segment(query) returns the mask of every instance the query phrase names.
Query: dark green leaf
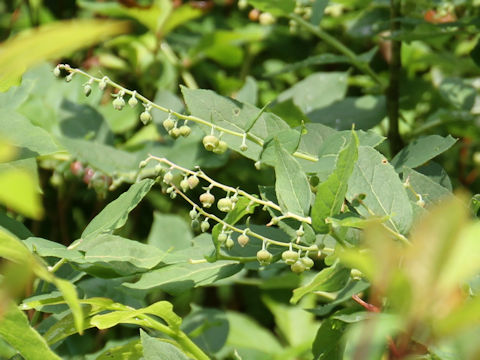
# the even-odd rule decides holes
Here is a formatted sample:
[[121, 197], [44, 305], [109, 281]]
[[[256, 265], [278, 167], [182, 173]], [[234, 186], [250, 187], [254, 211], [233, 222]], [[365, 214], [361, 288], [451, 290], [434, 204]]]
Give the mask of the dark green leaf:
[[316, 335], [312, 349], [313, 354], [316, 360], [343, 360], [343, 346], [341, 339], [347, 326], [338, 320], [326, 319], [322, 323]]
[[156, 360], [160, 359], [165, 360], [189, 360], [190, 358], [183, 353], [180, 349], [168, 342], [163, 341], [160, 339], [147, 335], [147, 333], [140, 329], [141, 342], [143, 347], [143, 358], [146, 360]]
[[477, 92], [474, 87], [466, 83], [463, 79], [457, 78], [448, 78], [444, 79], [440, 85], [439, 90], [442, 97], [457, 109], [467, 110], [467, 111], [471, 110], [474, 104]]

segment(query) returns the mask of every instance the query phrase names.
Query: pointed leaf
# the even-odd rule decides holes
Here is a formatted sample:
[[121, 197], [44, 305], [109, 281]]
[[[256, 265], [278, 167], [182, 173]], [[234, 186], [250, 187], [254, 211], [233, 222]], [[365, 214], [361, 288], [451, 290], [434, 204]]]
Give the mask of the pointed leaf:
[[328, 232], [329, 227], [325, 222], [325, 218], [338, 214], [340, 211], [344, 201], [348, 186], [348, 181], [353, 171], [355, 163], [358, 157], [358, 139], [353, 131], [352, 135], [348, 143], [340, 153], [338, 157], [335, 171], [329, 177], [326, 181], [318, 185], [315, 201], [311, 213], [313, 227], [317, 232], [324, 233]]
[[283, 212], [290, 212], [299, 215], [307, 215], [309, 211], [311, 200], [311, 196], [310, 185], [305, 174], [296, 159], [285, 150], [281, 146], [279, 142], [275, 140], [275, 152], [276, 156], [275, 167], [275, 171], [276, 179], [275, 188], [280, 207], [281, 207]]
[[155, 360], [159, 359], [166, 360], [189, 360], [190, 358], [183, 353], [180, 349], [170, 343], [163, 341], [160, 339], [147, 335], [147, 333], [142, 330], [140, 330], [142, 346], [143, 346], [143, 358], [146, 360]]

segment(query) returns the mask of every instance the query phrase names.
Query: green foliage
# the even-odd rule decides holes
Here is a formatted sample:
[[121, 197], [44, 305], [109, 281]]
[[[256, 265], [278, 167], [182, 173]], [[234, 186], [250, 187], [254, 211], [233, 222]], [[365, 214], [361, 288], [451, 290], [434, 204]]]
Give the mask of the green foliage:
[[478, 7], [475, 1], [382, 1], [272, 0], [204, 1], [142, 0], [128, 2], [77, 0], [59, 7], [50, 2], [14, 0], [0, 3], [0, 303], [0, 359], [261, 359], [478, 359], [480, 323], [479, 195], [470, 196], [457, 190], [479, 193], [479, 70]]

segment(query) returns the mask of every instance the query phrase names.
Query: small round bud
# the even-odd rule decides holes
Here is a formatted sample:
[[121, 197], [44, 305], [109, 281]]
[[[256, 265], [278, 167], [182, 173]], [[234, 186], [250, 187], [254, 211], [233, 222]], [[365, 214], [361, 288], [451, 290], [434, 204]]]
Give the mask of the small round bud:
[[164, 127], [166, 131], [169, 131], [173, 129], [175, 125], [175, 123], [171, 118], [167, 118], [163, 123], [163, 127]]
[[173, 191], [169, 194], [169, 195], [171, 199], [175, 199], [177, 197], [177, 193]]
[[251, 21], [258, 21], [260, 13], [261, 12], [257, 9], [253, 9], [249, 12], [248, 16]]
[[87, 85], [84, 85], [84, 93], [87, 98], [91, 93], [92, 89], [90, 85], [89, 84], [85, 84]]
[[265, 12], [259, 15], [259, 23], [262, 25], [271, 25], [275, 23], [276, 21], [276, 19], [271, 13]]
[[304, 257], [299, 260], [304, 264], [306, 270], [308, 270], [312, 268], [314, 264], [314, 262], [311, 258], [307, 257]]
[[217, 206], [220, 211], [224, 212], [228, 212], [232, 210], [233, 208], [233, 204], [230, 198], [226, 197], [227, 198], [222, 198], [218, 200]]
[[239, 0], [237, 4], [237, 5], [240, 10], [244, 10], [248, 7], [248, 3], [247, 0]]
[[145, 125], [149, 123], [152, 119], [152, 117], [149, 111], [145, 111], [140, 114], [140, 118], [141, 122]]
[[145, 160], [141, 161], [139, 164], [139, 168], [145, 168], [147, 166], [148, 162]]
[[256, 255], [257, 259], [261, 265], [266, 265], [270, 264], [273, 256], [272, 255], [268, 250], [264, 249], [263, 249], [259, 251], [258, 251]]
[[169, 135], [173, 138], [176, 139], [181, 135], [180, 132], [179, 128], [174, 127], [174, 128], [169, 131]]
[[422, 199], [418, 199], [420, 200], [417, 200], [416, 204], [421, 207], [424, 208], [425, 206], [425, 201]]
[[169, 171], [164, 175], [163, 180], [166, 184], [170, 184], [173, 179], [174, 175], [173, 177], [173, 174]]
[[199, 183], [199, 180], [197, 176], [196, 175], [192, 175], [187, 178], [187, 181], [190, 188], [191, 189], [195, 188]]
[[217, 154], [222, 154], [226, 152], [228, 148], [228, 145], [225, 141], [221, 140], [220, 139], [217, 145], [213, 150], [214, 153]]
[[244, 152], [245, 151], [249, 148], [248, 147], [245, 143], [242, 143], [240, 147], [240, 150]]
[[120, 97], [115, 98], [112, 103], [114, 108], [115, 109], [120, 111], [121, 110], [122, 110], [125, 105], [125, 102], [123, 98], [123, 97], [118, 96]]
[[61, 75], [61, 71], [59, 66], [56, 66], [53, 71], [54, 76], [59, 77]]
[[234, 242], [232, 238], [229, 235], [225, 243], [225, 247], [228, 249], [230, 249], [234, 246]]
[[196, 231], [200, 230], [200, 223], [197, 219], [193, 219], [191, 222], [191, 226], [194, 231]]
[[71, 171], [73, 175], [80, 176], [82, 176], [84, 172], [84, 168], [81, 162], [79, 161], [75, 161], [70, 164], [70, 171]]
[[202, 206], [206, 208], [210, 208], [213, 203], [214, 203], [215, 199], [214, 195], [213, 195], [209, 192], [207, 192], [200, 195], [199, 199], [202, 204]]
[[186, 125], [182, 125], [179, 129], [180, 133], [181, 136], [186, 137], [191, 134], [191, 129], [190, 127]]
[[293, 265], [299, 258], [299, 256], [298, 252], [292, 250], [288, 250], [282, 253], [282, 259], [285, 263], [289, 265]]
[[198, 216], [198, 211], [197, 213], [196, 209], [192, 208], [194, 209], [190, 210], [189, 215], [191, 219], [196, 219]]
[[243, 247], [247, 245], [249, 241], [249, 237], [247, 235], [243, 234], [242, 234], [238, 236], [237, 240], [239, 244], [239, 245]]
[[203, 144], [206, 150], [209, 151], [213, 151], [216, 146], [217, 148], [219, 141], [217, 137], [213, 135], [206, 135], [203, 139]]
[[74, 73], [72, 72], [68, 74], [65, 78], [66, 83], [67, 82], [70, 82], [72, 80]]
[[223, 232], [218, 235], [218, 242], [222, 243], [226, 242], [226, 241], [228, 237], [228, 235], [224, 232]]
[[204, 232], [208, 231], [210, 227], [210, 225], [207, 219], [205, 219], [205, 220], [201, 222], [201, 231]]
[[256, 161], [254, 165], [256, 169], [257, 170], [261, 170], [262, 165], [261, 161]]
[[102, 79], [99, 83], [99, 85], [98, 85], [100, 90], [103, 90], [101, 91], [105, 90], [105, 89], [107, 85], [106, 79]]
[[184, 178], [180, 183], [180, 187], [181, 187], [183, 192], [186, 192], [189, 188], [188, 180]]
[[83, 179], [82, 179], [85, 184], [89, 184], [93, 177], [94, 177], [95, 173], [96, 172], [92, 169], [87, 167], [85, 170], [84, 174]]
[[296, 230], [296, 233], [297, 237], [301, 237], [305, 234], [303, 228], [300, 228]]
[[297, 274], [299, 274], [303, 273], [306, 269], [306, 268], [302, 261], [298, 260], [293, 264], [291, 266], [291, 271]]
[[133, 108], [134, 107], [138, 104], [138, 101], [135, 96], [131, 96], [129, 100], [128, 101], [129, 106]]

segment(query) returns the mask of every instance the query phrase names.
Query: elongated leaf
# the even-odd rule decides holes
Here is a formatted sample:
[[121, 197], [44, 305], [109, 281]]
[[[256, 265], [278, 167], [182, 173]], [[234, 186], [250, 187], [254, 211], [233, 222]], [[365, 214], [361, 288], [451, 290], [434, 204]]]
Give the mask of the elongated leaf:
[[9, 301], [7, 304], [5, 313], [3, 313], [0, 323], [0, 336], [21, 354], [25, 359], [38, 360], [60, 360], [61, 358], [52, 351], [48, 346], [44, 338], [34, 329], [30, 326], [27, 318], [23, 312], [16, 307], [15, 303]]
[[140, 330], [141, 341], [143, 348], [143, 358], [146, 360], [155, 360], [159, 359], [166, 360], [189, 360], [190, 358], [183, 353], [180, 349], [173, 345], [160, 339], [155, 338], [148, 335], [142, 330]]
[[[406, 233], [409, 229], [412, 222], [412, 210], [406, 190], [394, 169], [382, 155], [371, 147], [359, 146], [358, 159], [349, 181], [346, 199], [351, 202], [360, 194], [365, 194], [366, 196], [363, 202], [376, 216], [391, 216], [386, 224], [396, 231], [402, 233]], [[371, 216], [370, 212], [362, 206], [358, 206], [357, 211], [362, 215], [366, 217]]]
[[284, 212], [289, 212], [300, 215], [306, 215], [309, 211], [311, 200], [311, 195], [310, 186], [306, 176], [299, 164], [286, 150], [282, 148], [279, 142], [275, 141], [275, 152], [276, 156], [275, 167], [275, 171], [276, 179], [275, 188], [279, 204]]
[[238, 272], [243, 268], [243, 264], [237, 264], [226, 261], [219, 261], [212, 263], [191, 264], [189, 263], [177, 264], [161, 268], [142, 275], [139, 281], [135, 283], [123, 283], [124, 286], [135, 289], [149, 289], [154, 288], [162, 290], [172, 294], [177, 294], [194, 287], [203, 286], [208, 285], [216, 281], [230, 276]]
[[54, 284], [62, 294], [63, 297], [70, 308], [73, 315], [75, 328], [76, 328], [80, 335], [83, 333], [84, 321], [82, 309], [76, 291], [75, 286], [68, 281], [58, 278], [54, 278]]
[[[210, 90], [193, 90], [182, 87], [182, 92], [184, 99], [191, 114], [224, 128], [241, 133], [244, 133], [251, 121], [259, 115], [260, 109], [250, 104], [241, 102], [221, 96]], [[281, 131], [290, 128], [282, 119], [272, 113], [264, 112], [250, 129], [249, 133], [265, 142], [269, 138]], [[247, 138], [246, 144], [249, 148], [245, 151], [241, 151], [240, 148], [242, 141], [241, 137], [230, 135], [226, 133], [221, 138], [227, 142], [229, 148], [241, 153], [244, 156], [251, 159], [258, 160], [263, 148], [258, 144]], [[206, 132], [210, 133], [210, 126], [201, 125]]]
[[[426, 204], [429, 205], [433, 204], [450, 195], [451, 195], [451, 191], [435, 182], [431, 178], [420, 173], [410, 168], [404, 167], [403, 170], [403, 178], [408, 180], [413, 189], [416, 193], [421, 195]], [[409, 197], [414, 201], [418, 200], [415, 195], [409, 192]]]
[[127, 219], [129, 212], [135, 208], [152, 187], [154, 183], [154, 181], [150, 179], [146, 179], [134, 184], [124, 193], [115, 200], [110, 203], [91, 221], [82, 234], [82, 238], [92, 237], [102, 233], [110, 232], [123, 226]]
[[32, 30], [26, 30], [22, 33], [0, 45], [0, 91], [5, 91], [18, 80], [25, 70], [44, 60], [60, 57], [69, 54], [78, 49], [89, 46], [112, 36], [127, 32], [129, 29], [128, 23], [116, 21], [92, 19], [82, 19], [78, 20], [57, 22], [42, 26], [34, 31]]
[[134, 340], [125, 344], [117, 346], [110, 347], [99, 355], [97, 356], [95, 360], [122, 360], [126, 359], [133, 360], [142, 360], [143, 356], [142, 344], [141, 344], [140, 340]]
[[303, 296], [314, 291], [325, 291], [330, 292], [337, 291], [343, 288], [349, 279], [350, 274], [350, 270], [344, 267], [337, 262], [336, 264], [328, 268], [326, 268], [321, 271], [306, 285], [296, 289], [293, 291], [293, 295], [290, 300], [291, 304], [296, 304]]
[[316, 359], [320, 359], [339, 360], [343, 359], [343, 347], [341, 341], [343, 335], [346, 327], [341, 321], [330, 319], [330, 318], [323, 321], [317, 332], [315, 339], [313, 343], [312, 351]]
[[310, 21], [313, 25], [319, 26], [320, 23], [323, 17], [323, 16], [325, 9], [329, 2], [329, 0], [316, 0], [313, 2], [312, 9], [312, 15]]
[[336, 168], [326, 181], [322, 183], [318, 186], [315, 201], [311, 211], [312, 225], [315, 230], [322, 233], [328, 232], [329, 227], [325, 222], [325, 218], [338, 214], [340, 211], [344, 201], [348, 186], [348, 182], [354, 168], [355, 163], [358, 157], [358, 139], [353, 131], [352, 135], [348, 143], [338, 156]]
[[[326, 53], [322, 54], [310, 56], [303, 60], [287, 65], [279, 70], [276, 70], [272, 72], [269, 72], [263, 76], [265, 77], [273, 77], [287, 72], [291, 72], [314, 65], [319, 65], [339, 63], [349, 63], [350, 61], [348, 57], [340, 55]], [[325, 1], [326, 0], [316, 0], [317, 3]]]
[[272, 14], [280, 16], [285, 16], [294, 11], [295, 5], [295, 0], [248, 0], [249, 3], [254, 7], [264, 12], [269, 12]]
[[13, 219], [4, 213], [0, 211], [0, 225], [3, 229], [8, 231], [20, 239], [25, 239], [31, 236], [32, 236], [31, 232], [26, 228], [24, 224], [14, 219]]
[[450, 148], [457, 140], [449, 135], [446, 138], [438, 135], [430, 135], [419, 138], [413, 141], [396, 155], [391, 162], [397, 171], [402, 171], [402, 167], [405, 166], [411, 168], [415, 168], [425, 163], [429, 160], [444, 152]]

